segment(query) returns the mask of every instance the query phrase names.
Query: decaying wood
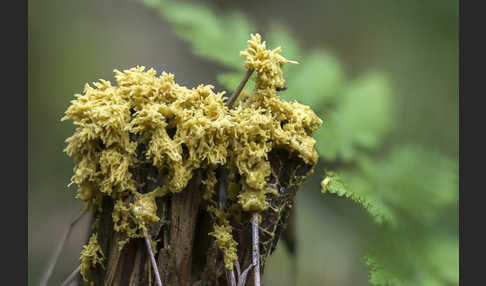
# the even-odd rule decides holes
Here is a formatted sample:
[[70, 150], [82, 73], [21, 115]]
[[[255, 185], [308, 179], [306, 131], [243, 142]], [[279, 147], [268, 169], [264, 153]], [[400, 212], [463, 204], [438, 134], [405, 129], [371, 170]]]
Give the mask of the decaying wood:
[[[159, 223], [153, 225], [149, 233], [157, 243], [154, 250], [163, 286], [210, 285], [229, 285], [226, 276], [222, 252], [217, 249], [214, 239], [208, 235], [212, 224], [211, 219], [204, 210], [206, 206], [201, 200], [202, 187], [201, 183], [205, 170], [196, 170], [186, 188], [180, 192], [157, 199], [158, 215], [161, 219]], [[106, 197], [101, 212], [96, 212], [96, 220], [99, 242], [105, 257], [104, 268], [99, 266], [90, 270], [87, 277], [97, 285], [155, 285], [155, 278], [143, 239], [133, 239], [120, 251], [118, 243], [125, 238], [123, 234], [114, 231], [111, 215], [114, 203]], [[293, 204], [295, 193], [311, 169], [311, 166], [307, 165], [295, 155], [285, 150], [273, 150], [269, 155], [272, 171], [268, 184], [278, 191], [278, 195], [268, 195], [267, 198], [270, 208], [260, 214], [262, 218], [259, 227], [259, 240], [260, 266], [259, 270], [263, 273], [266, 258], [271, 254], [286, 226], [288, 217]], [[245, 268], [253, 264], [252, 259], [251, 213], [243, 213], [240, 221], [230, 221], [234, 229], [233, 234], [238, 244], [238, 266]], [[154, 173], [153, 167], [143, 166], [147, 170], [140, 170], [136, 176], [136, 182], [146, 180], [147, 184], [140, 184], [143, 193], [161, 183], [164, 179]], [[246, 279], [246, 285], [254, 286], [254, 279]], [[147, 181], [147, 176], [158, 179], [151, 183]]]

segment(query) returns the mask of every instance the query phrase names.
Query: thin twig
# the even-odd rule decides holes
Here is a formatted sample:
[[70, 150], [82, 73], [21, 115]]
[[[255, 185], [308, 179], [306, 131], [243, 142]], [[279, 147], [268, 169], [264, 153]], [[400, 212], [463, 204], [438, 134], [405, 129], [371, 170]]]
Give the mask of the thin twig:
[[247, 276], [247, 275], [251, 269], [254, 265], [252, 264], [250, 264], [242, 273], [238, 275], [238, 282], [237, 286], [244, 286], [246, 284]]
[[227, 270], [227, 273], [229, 277], [229, 281], [231, 286], [236, 286], [236, 279], [234, 273], [234, 271], [232, 270]]
[[65, 286], [69, 285], [70, 281], [71, 283], [73, 279], [79, 274], [81, 267], [81, 265], [79, 265], [64, 281], [61, 285], [61, 286]]
[[226, 101], [228, 107], [231, 108], [244, 87], [248, 80], [252, 74], [254, 70], [255, 69], [248, 69], [244, 77], [236, 89], [233, 93], [228, 99], [227, 102]]
[[237, 260], [235, 260], [234, 264], [236, 269], [238, 278], [239, 278], [241, 273], [240, 268], [239, 261]]
[[160, 276], [156, 262], [151, 245], [149, 238], [147, 233], [145, 233], [145, 241], [148, 253], [150, 257], [153, 269], [155, 274], [156, 280], [158, 286], [162, 286], [162, 284]]
[[254, 270], [254, 286], [260, 286], [260, 269], [259, 248], [259, 224], [258, 219], [259, 215], [256, 211], [252, 215], [252, 243], [253, 245], [252, 250], [252, 254]]
[[83, 217], [86, 212], [87, 214], [87, 210], [83, 210], [67, 225], [65, 229], [62, 237], [60, 242], [57, 247], [53, 256], [49, 262], [46, 271], [42, 277], [40, 281], [39, 286], [46, 286], [49, 281], [49, 280], [52, 275], [54, 268], [61, 253], [74, 225]]

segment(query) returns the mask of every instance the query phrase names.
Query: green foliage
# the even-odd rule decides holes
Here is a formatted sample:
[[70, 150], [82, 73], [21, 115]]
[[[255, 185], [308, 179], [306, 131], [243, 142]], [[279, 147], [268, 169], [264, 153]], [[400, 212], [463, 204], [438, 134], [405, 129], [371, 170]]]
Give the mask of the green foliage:
[[[379, 73], [366, 73], [352, 79], [348, 78], [336, 58], [324, 50], [303, 50], [285, 28], [274, 25], [265, 36], [270, 48], [282, 47], [282, 55], [291, 60], [298, 60], [300, 64], [285, 69], [287, 91], [279, 93], [282, 98], [309, 105], [325, 123], [313, 135], [317, 142], [317, 151], [326, 164], [339, 162], [347, 164], [345, 169], [326, 173], [330, 179], [326, 186], [329, 193], [348, 198], [362, 205], [372, 216], [379, 227], [376, 236], [365, 255], [365, 260], [370, 270], [369, 282], [374, 285], [458, 285], [457, 188], [457, 160], [452, 160], [439, 153], [415, 146], [392, 147], [381, 159], [370, 155], [370, 151], [376, 153], [385, 147], [382, 142], [396, 124], [392, 113], [395, 103], [392, 97], [392, 89], [386, 77]], [[157, 0], [141, 0], [158, 11], [173, 26], [175, 33], [190, 42], [196, 54], [224, 65], [231, 70], [218, 76], [218, 82], [228, 89], [234, 88], [242, 78], [244, 73], [239, 61], [234, 58], [251, 32], [258, 32], [240, 13], [217, 14], [206, 7], [194, 4]]]
[[[333, 57], [324, 51], [314, 51], [303, 58], [299, 56], [294, 57], [303, 63], [292, 68], [288, 82], [290, 88], [288, 94], [283, 94], [284, 98], [290, 96], [304, 104], [312, 106], [317, 109], [322, 109], [326, 104], [330, 104], [340, 90], [344, 82], [344, 76], [341, 67]], [[282, 46], [287, 47], [282, 44]]]
[[[318, 140], [317, 149], [320, 155], [329, 160], [342, 159], [348, 161], [354, 158], [358, 155], [360, 147], [364, 147], [369, 149], [373, 149], [379, 146], [382, 139], [390, 127], [391, 118], [390, 113], [391, 106], [390, 101], [390, 91], [386, 80], [381, 74], [370, 73], [348, 83], [340, 89], [340, 93], [336, 97], [334, 107], [329, 109], [327, 113], [328, 117], [327, 126], [318, 130], [314, 136]], [[326, 123], [326, 117], [324, 114], [324, 120]]]
[[433, 228], [425, 232], [397, 231], [388, 231], [385, 229], [381, 230], [372, 247], [365, 256], [365, 261], [370, 270], [369, 282], [373, 285], [428, 285], [459, 285], [459, 279], [458, 273], [459, 263], [458, 237], [448, 233], [436, 233], [437, 229]]
[[[347, 183], [345, 186], [343, 178], [339, 175], [333, 172], [328, 172], [328, 178], [331, 179], [327, 187], [327, 191], [331, 193], [335, 194], [341, 197], [345, 197], [352, 200], [361, 205], [372, 215], [376, 223], [381, 224], [385, 221], [393, 221], [392, 214], [391, 210], [382, 202], [379, 198], [375, 197], [373, 190], [365, 188], [360, 189], [356, 190], [349, 187]], [[354, 174], [349, 177], [356, 179], [356, 182], [360, 177], [353, 178]], [[347, 175], [345, 179], [348, 179]], [[349, 191], [351, 189], [354, 191]]]
[[[367, 264], [371, 270], [369, 282], [374, 285], [458, 285], [458, 240], [450, 235], [442, 234], [445, 237], [438, 241], [434, 239], [429, 239], [434, 235], [420, 232], [416, 233], [408, 231], [392, 231], [383, 229], [379, 234], [373, 246], [372, 250], [369, 250], [365, 258]], [[428, 238], [423, 236], [428, 234]]]
[[365, 158], [360, 161], [358, 170], [346, 171], [341, 171], [339, 176], [334, 173], [329, 174], [331, 180], [328, 187], [328, 192], [347, 197], [363, 205], [376, 219], [378, 223], [387, 222], [393, 224], [407, 220], [426, 225], [434, 223], [441, 213], [441, 209], [457, 202], [457, 166], [453, 161], [443, 157], [438, 153], [410, 146], [402, 146], [392, 150], [385, 158], [378, 160], [372, 160]]
[[174, 32], [183, 39], [190, 41], [195, 54], [214, 61], [234, 69], [238, 69], [244, 72], [241, 64], [243, 60], [238, 57], [240, 51], [245, 49], [250, 33], [257, 32], [241, 13], [233, 13], [226, 15], [218, 15], [206, 7], [195, 3], [189, 3], [181, 1], [145, 0], [140, 0], [145, 4], [158, 10], [162, 16], [172, 24]]
[[373, 161], [367, 159], [360, 161], [360, 171], [341, 171], [339, 176], [332, 172], [328, 172], [329, 182], [326, 189], [330, 193], [349, 198], [363, 206], [381, 226], [366, 255], [366, 262], [370, 268], [370, 282], [374, 285], [445, 285], [453, 285], [458, 283], [458, 246], [457, 229], [452, 222], [446, 229], [441, 223], [444, 214], [457, 206], [458, 171], [455, 162], [445, 158], [438, 153], [409, 146], [403, 146], [393, 150], [385, 158]]

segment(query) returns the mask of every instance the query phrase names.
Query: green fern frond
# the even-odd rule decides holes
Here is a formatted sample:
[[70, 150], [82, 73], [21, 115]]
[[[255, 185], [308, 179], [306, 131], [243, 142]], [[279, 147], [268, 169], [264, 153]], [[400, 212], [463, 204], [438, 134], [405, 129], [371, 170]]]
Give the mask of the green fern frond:
[[459, 247], [458, 238], [455, 234], [441, 232], [437, 227], [428, 229], [393, 231], [385, 230], [380, 232], [365, 257], [365, 261], [370, 270], [369, 277], [370, 284], [380, 286], [399, 285], [433, 285], [458, 285], [459, 281]]
[[360, 169], [356, 171], [342, 171], [340, 177], [333, 173], [328, 174], [331, 179], [328, 188], [329, 192], [349, 198], [363, 205], [380, 223], [384, 219], [392, 223], [398, 219], [403, 220], [411, 220], [423, 224], [430, 224], [435, 222], [439, 217], [441, 209], [457, 202], [458, 179], [457, 175], [458, 165], [453, 161], [436, 152], [410, 146], [402, 146], [392, 150], [388, 156], [383, 159], [375, 161], [364, 159], [360, 161]]
[[385, 222], [394, 223], [395, 221], [392, 210], [377, 196], [373, 192], [370, 188], [353, 188], [356, 184], [360, 185], [359, 179], [361, 177], [349, 172], [345, 174], [346, 179], [350, 178], [355, 180], [352, 181], [351, 188], [347, 183], [345, 184], [342, 176], [339, 175], [334, 172], [328, 172], [326, 179], [322, 182], [325, 182], [327, 178], [329, 178], [327, 187], [323, 187], [323, 192], [328, 192], [338, 196], [347, 198], [359, 204], [368, 211], [368, 212], [374, 219], [376, 223], [381, 224]]
[[352, 171], [342, 171], [340, 175], [330, 172], [322, 184], [324, 190], [337, 195], [347, 197], [360, 204], [372, 215], [380, 227], [365, 257], [370, 270], [369, 282], [374, 285], [456, 285], [458, 280], [458, 247], [457, 230], [453, 228], [449, 229], [450, 221], [445, 227], [441, 222], [443, 211], [457, 206], [458, 198], [458, 167], [456, 162], [445, 157], [440, 153], [411, 146], [405, 146], [393, 149], [385, 158], [375, 161], [367, 159], [360, 160], [360, 169]]

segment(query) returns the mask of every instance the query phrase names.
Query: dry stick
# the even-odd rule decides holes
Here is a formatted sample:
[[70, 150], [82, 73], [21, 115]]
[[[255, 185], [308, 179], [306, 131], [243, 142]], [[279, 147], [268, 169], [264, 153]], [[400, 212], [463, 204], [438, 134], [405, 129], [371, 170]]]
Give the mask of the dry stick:
[[254, 286], [260, 286], [260, 269], [259, 248], [259, 227], [258, 216], [259, 216], [257, 212], [252, 213], [252, 241], [253, 245], [252, 250], [252, 254], [254, 270]]
[[39, 284], [39, 286], [46, 286], [51, 276], [58, 259], [63, 249], [68, 237], [71, 232], [73, 226], [83, 217], [86, 212], [87, 214], [87, 210], [83, 210], [67, 225], [64, 232], [60, 242], [58, 245], [56, 250], [48, 265], [47, 269], [42, 278]]
[[246, 283], [247, 275], [248, 273], [254, 265], [252, 264], [251, 264], [240, 274], [239, 268], [239, 264], [235, 263], [237, 265], [238, 275], [238, 282], [237, 286], [244, 286]]
[[156, 281], [158, 286], [162, 286], [162, 284], [160, 276], [156, 262], [151, 245], [147, 232], [145, 234], [145, 241], [147, 248], [147, 250], [151, 260], [152, 266], [153, 269], [156, 277]]
[[236, 284], [236, 280], [234, 272], [234, 270], [230, 270], [226, 269], [227, 277], [229, 276], [229, 282], [230, 286], [237, 286]]
[[236, 286], [236, 279], [234, 273], [234, 271], [232, 270], [227, 272], [229, 273], [230, 284], [232, 286]]
[[244, 77], [240, 83], [239, 84], [237, 88], [233, 93], [228, 99], [227, 102], [227, 106], [231, 109], [238, 96], [240, 94], [246, 83], [252, 74], [254, 70], [255, 69], [248, 69]]
[[71, 283], [73, 279], [74, 280], [75, 277], [79, 274], [81, 267], [81, 265], [79, 265], [64, 281], [61, 285], [61, 286], [65, 286], [69, 285], [70, 281]]
[[241, 273], [240, 269], [240, 266], [238, 261], [237, 259], [234, 263], [237, 273], [237, 275], [239, 278]]

